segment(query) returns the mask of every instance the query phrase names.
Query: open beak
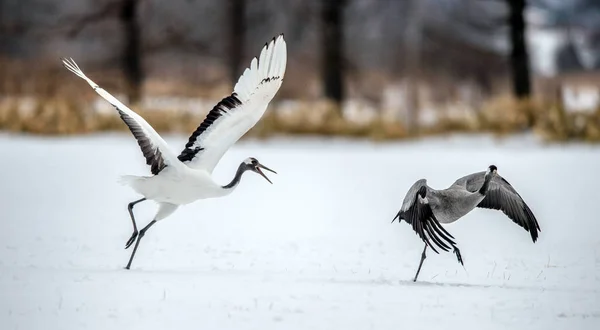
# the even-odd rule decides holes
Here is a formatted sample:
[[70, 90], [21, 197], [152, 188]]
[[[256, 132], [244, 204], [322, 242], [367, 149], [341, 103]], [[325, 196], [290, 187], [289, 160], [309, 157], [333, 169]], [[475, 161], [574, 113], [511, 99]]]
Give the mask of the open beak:
[[261, 171], [261, 168], [271, 172], [277, 174], [276, 172], [265, 166], [261, 164], [258, 164], [256, 168], [256, 172], [265, 178], [268, 182], [272, 184], [271, 180]]

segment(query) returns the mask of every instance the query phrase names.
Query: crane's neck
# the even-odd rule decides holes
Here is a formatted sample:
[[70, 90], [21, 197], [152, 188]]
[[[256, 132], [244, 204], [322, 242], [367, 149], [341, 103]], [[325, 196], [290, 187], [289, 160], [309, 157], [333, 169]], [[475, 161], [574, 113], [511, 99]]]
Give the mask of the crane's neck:
[[247, 168], [244, 163], [241, 163], [238, 168], [236, 172], [235, 176], [230, 183], [224, 186], [222, 186], [222, 188], [227, 189], [231, 189], [231, 190], [235, 189], [241, 180], [241, 178], [243, 174], [247, 169]]
[[479, 191], [480, 194], [484, 195], [487, 193], [489, 186], [490, 181], [491, 181], [493, 173], [489, 172], [487, 173], [486, 173], [484, 178], [484, 182]]

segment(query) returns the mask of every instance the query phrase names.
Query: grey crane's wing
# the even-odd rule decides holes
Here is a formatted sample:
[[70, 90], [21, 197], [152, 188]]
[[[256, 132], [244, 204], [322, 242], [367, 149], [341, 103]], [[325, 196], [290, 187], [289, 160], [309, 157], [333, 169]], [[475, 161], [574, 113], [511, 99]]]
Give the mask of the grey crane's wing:
[[450, 234], [440, 225], [433, 212], [427, 196], [432, 191], [426, 184], [426, 180], [423, 179], [416, 182], [409, 190], [404, 200], [402, 207], [392, 221], [393, 222], [397, 217], [399, 221], [403, 219], [410, 224], [416, 233], [434, 252], [439, 253], [434, 245], [445, 251], [449, 251], [452, 247], [456, 252], [456, 243], [453, 241], [454, 237]]
[[[491, 180], [485, 198], [476, 206], [482, 208], [500, 210], [506, 215], [515, 223], [523, 228], [530, 233], [533, 242], [536, 242], [539, 235], [540, 228], [536, 218], [531, 210], [519, 194], [504, 178], [499, 175], [495, 175]], [[475, 192], [483, 185], [485, 172], [478, 172], [459, 179], [455, 184], [463, 185], [468, 191]]]

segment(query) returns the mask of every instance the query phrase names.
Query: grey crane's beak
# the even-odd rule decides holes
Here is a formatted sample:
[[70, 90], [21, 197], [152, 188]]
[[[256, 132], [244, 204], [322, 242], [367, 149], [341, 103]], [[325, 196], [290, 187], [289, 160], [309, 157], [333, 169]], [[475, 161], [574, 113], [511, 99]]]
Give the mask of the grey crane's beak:
[[271, 172], [277, 174], [274, 170], [272, 170], [269, 168], [261, 164], [258, 164], [255, 168], [257, 173], [264, 177], [268, 182], [272, 184], [271, 180], [261, 171], [261, 168]]

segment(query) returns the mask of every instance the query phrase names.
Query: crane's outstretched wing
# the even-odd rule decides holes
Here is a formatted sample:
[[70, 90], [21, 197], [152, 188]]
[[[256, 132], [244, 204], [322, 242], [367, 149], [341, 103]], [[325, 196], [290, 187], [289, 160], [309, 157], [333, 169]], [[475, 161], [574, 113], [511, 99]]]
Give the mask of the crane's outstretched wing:
[[282, 34], [272, 40], [263, 47], [258, 60], [254, 58], [251, 62], [250, 67], [246, 69], [235, 85], [233, 93], [222, 100], [210, 111], [205, 119], [192, 135], [178, 158], [192, 168], [201, 169], [211, 172], [228, 149], [245, 134], [248, 130], [254, 126], [263, 115], [269, 103], [281, 86], [286, 68], [287, 58], [286, 43]]
[[62, 58], [63, 65], [70, 71], [86, 81], [94, 90], [98, 94], [116, 108], [121, 118], [129, 128], [136, 139], [146, 160], [147, 165], [150, 165], [152, 174], [156, 175], [167, 166], [181, 166], [177, 158], [170, 150], [167, 144], [157, 132], [140, 116], [99, 86], [85, 75], [72, 58]]
[[462, 259], [454, 241], [454, 237], [445, 230], [439, 223], [434, 214], [427, 198], [428, 190], [425, 178], [416, 182], [409, 190], [404, 200], [402, 207], [392, 222], [397, 218], [402, 219], [409, 223], [417, 234], [434, 252], [438, 253], [434, 244], [443, 250], [448, 252], [451, 247], [456, 252], [459, 261], [462, 265]]
[[[500, 210], [506, 215], [515, 223], [523, 228], [530, 233], [533, 242], [536, 242], [540, 229], [538, 222], [536, 218], [531, 210], [522, 198], [517, 192], [504, 178], [499, 175], [495, 175], [491, 180], [485, 198], [479, 203], [477, 207], [491, 209]], [[464, 177], [457, 180], [454, 184], [465, 187], [469, 192], [474, 192], [480, 189], [484, 181], [485, 172], [479, 172]]]

